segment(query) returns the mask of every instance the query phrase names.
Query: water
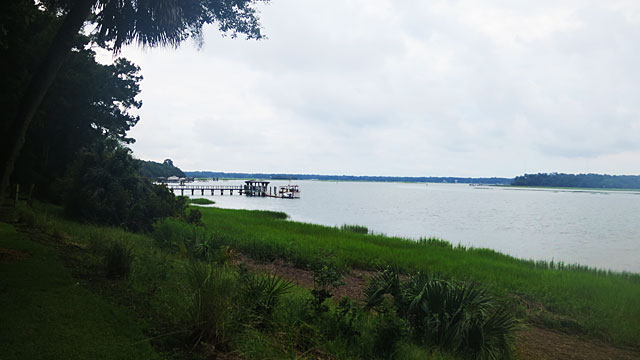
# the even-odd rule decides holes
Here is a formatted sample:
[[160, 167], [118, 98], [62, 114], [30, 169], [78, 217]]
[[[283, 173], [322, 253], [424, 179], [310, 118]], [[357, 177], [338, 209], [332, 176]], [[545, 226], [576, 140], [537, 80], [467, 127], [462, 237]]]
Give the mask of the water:
[[[232, 196], [203, 196], [215, 201], [217, 206], [224, 208], [273, 210], [286, 212], [292, 220], [334, 226], [345, 224], [363, 225], [376, 233], [417, 239], [432, 236], [444, 239], [454, 244], [489, 248], [521, 258], [561, 261], [620, 271], [640, 272], [640, 193], [609, 191], [585, 191], [500, 188], [496, 187], [475, 187], [459, 184], [430, 184], [304, 181], [297, 180], [292, 182], [301, 186], [301, 199], [254, 198], [236, 195]], [[213, 184], [239, 184], [243, 181], [221, 181]], [[288, 181], [273, 181], [271, 185], [286, 185]]]

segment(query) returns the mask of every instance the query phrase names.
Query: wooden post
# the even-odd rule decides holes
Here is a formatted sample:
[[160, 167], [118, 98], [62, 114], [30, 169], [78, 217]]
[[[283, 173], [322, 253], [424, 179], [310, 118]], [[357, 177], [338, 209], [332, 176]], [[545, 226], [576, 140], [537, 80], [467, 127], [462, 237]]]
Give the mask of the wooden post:
[[27, 202], [29, 206], [32, 206], [33, 202], [33, 193], [35, 186], [35, 184], [30, 184], [30, 186], [29, 188]]
[[17, 207], [18, 203], [19, 195], [19, 184], [16, 184], [16, 189], [15, 200], [14, 207]]

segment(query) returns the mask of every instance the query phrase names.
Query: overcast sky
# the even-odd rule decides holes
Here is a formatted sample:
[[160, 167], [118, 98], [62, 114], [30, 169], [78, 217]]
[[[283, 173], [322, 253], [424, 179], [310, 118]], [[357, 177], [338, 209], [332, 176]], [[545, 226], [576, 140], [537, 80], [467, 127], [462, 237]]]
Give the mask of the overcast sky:
[[589, 172], [640, 175], [640, 0], [496, 1], [274, 0], [260, 9], [263, 28], [269, 39], [260, 41], [224, 38], [213, 27], [205, 29], [205, 46], [200, 50], [189, 40], [177, 50], [126, 48], [122, 54], [143, 68], [141, 121], [129, 134], [138, 140], [132, 147], [137, 158], [159, 161], [169, 157], [183, 170], [418, 176], [515, 176], [527, 172]]

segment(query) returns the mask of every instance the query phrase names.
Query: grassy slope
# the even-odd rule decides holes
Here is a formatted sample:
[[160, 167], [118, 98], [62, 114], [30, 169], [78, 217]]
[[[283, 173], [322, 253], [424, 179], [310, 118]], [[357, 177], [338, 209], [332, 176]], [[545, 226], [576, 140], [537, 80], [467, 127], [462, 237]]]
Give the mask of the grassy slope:
[[31, 241], [23, 234], [18, 233], [10, 224], [0, 223], [0, 247], [24, 251], [31, 255], [26, 259], [0, 263], [0, 324], [0, 346], [3, 350], [2, 359], [152, 359], [158, 357], [147, 342], [138, 342], [144, 339], [139, 325], [133, 322], [126, 312], [122, 309], [110, 304], [76, 283], [68, 270], [61, 263], [54, 249], [42, 244]]
[[542, 319], [556, 324], [547, 324], [574, 330], [607, 340], [615, 344], [637, 346], [640, 333], [640, 276], [625, 274], [604, 274], [581, 270], [560, 270], [537, 268], [533, 263], [520, 260], [485, 249], [454, 249], [446, 247], [422, 245], [402, 239], [345, 232], [331, 227], [284, 221], [275, 218], [272, 213], [211, 208], [201, 208], [204, 222], [215, 234], [218, 241], [234, 246], [254, 256], [263, 258], [282, 257], [301, 264], [312, 262], [314, 257], [328, 251], [346, 266], [372, 268], [384, 264], [395, 264], [407, 271], [424, 270], [441, 272], [458, 278], [476, 280], [491, 284], [498, 293], [516, 294], [528, 301], [543, 304], [546, 309], [560, 316]]
[[[98, 283], [94, 282], [92, 287], [101, 289], [98, 296], [129, 298], [136, 309], [136, 317], [143, 318], [149, 321], [149, 336], [161, 335], [153, 342], [173, 358], [178, 358], [185, 349], [179, 337], [172, 338], [163, 336], [182, 329], [185, 312], [185, 303], [191, 296], [184, 285], [189, 283], [184, 268], [191, 260], [178, 253], [172, 254], [161, 251], [155, 247], [151, 238], [144, 235], [129, 233], [119, 228], [83, 224], [63, 218], [59, 208], [45, 204], [38, 204], [36, 209], [25, 209], [19, 217], [38, 232], [52, 234], [60, 240], [59, 246], [69, 248], [69, 244], [73, 243], [74, 255], [65, 252], [64, 257], [77, 257], [73, 273], [87, 271], [94, 276], [94, 247], [116, 240], [131, 245], [135, 256], [131, 277], [125, 286], [116, 286], [112, 283]], [[309, 353], [298, 349], [297, 339], [301, 335], [296, 331], [306, 320], [299, 317], [301, 310], [308, 305], [309, 291], [295, 286], [292, 292], [281, 298], [283, 305], [277, 309], [275, 314], [277, 330], [274, 336], [270, 331], [262, 332], [245, 324], [238, 328], [244, 330], [232, 336], [230, 342], [234, 354], [247, 359], [268, 359], [291, 358], [315, 358], [316, 353], [332, 353], [338, 358], [357, 358], [358, 351], [353, 350], [339, 339], [328, 340], [319, 334], [321, 323], [307, 325], [316, 342]], [[403, 341], [394, 357], [399, 360], [420, 359], [447, 360], [460, 359], [454, 354], [449, 354], [445, 350], [429, 349]], [[17, 242], [0, 241], [0, 247], [7, 247], [25, 249], [34, 254], [32, 250], [23, 247], [23, 243], [44, 249], [48, 257], [55, 257], [52, 249], [25, 240], [23, 235], [10, 231], [18, 238]], [[19, 353], [28, 341], [24, 335], [5, 342], [0, 341], [9, 354]], [[134, 342], [140, 337], [138, 331], [128, 332], [124, 328], [131, 324], [124, 320], [121, 325], [112, 325], [112, 329], [122, 325], [123, 338], [129, 338], [128, 343]], [[84, 319], [70, 319], [66, 331], [82, 331], [86, 326]], [[55, 324], [61, 324], [63, 320], [55, 319], [46, 328], [47, 332], [60, 331]], [[76, 299], [65, 297], [64, 309], [70, 308], [69, 304], [86, 301], [81, 297]], [[130, 356], [116, 352], [114, 358], [149, 358], [143, 354]], [[41, 358], [68, 358], [48, 350]], [[32, 263], [24, 263], [19, 272], [34, 271]], [[101, 358], [96, 354], [79, 353], [76, 358]], [[15, 276], [16, 286], [23, 286], [26, 279]], [[39, 358], [31, 353], [20, 353], [19, 358]], [[21, 324], [9, 323], [8, 330], [20, 329]], [[50, 299], [42, 299], [43, 306], [51, 308]], [[65, 351], [71, 347], [62, 340], [60, 347]], [[93, 334], [89, 334], [86, 342], [94, 344]], [[0, 238], [7, 239], [6, 233], [0, 231]], [[0, 319], [4, 319], [5, 315], [0, 308]], [[16, 294], [7, 294], [6, 298], [11, 299]], [[34, 348], [45, 348], [40, 344], [35, 344]], [[73, 289], [82, 289], [81, 284]], [[61, 312], [56, 307], [52, 312]], [[48, 342], [58, 341], [52, 338]], [[183, 354], [186, 358], [192, 355]]]

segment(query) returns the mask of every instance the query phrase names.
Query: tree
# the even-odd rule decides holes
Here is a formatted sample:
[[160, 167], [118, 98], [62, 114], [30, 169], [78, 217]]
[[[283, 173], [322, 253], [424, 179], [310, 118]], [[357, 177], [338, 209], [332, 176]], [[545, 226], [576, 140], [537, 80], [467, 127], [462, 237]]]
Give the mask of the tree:
[[93, 36], [96, 42], [102, 46], [109, 47], [116, 53], [125, 45], [135, 41], [144, 46], [177, 46], [189, 37], [194, 37], [201, 42], [203, 25], [216, 23], [221, 32], [235, 37], [239, 34], [243, 34], [249, 39], [259, 39], [263, 37], [261, 33], [256, 11], [253, 6], [256, 2], [269, 0], [46, 0], [41, 3], [45, 10], [53, 14], [62, 13], [66, 14], [42, 61], [23, 94], [17, 108], [14, 120], [7, 126], [0, 156], [3, 162], [0, 171], [0, 204], [2, 202], [18, 157], [24, 143], [26, 134], [31, 122], [71, 48], [74, 40], [83, 26], [87, 21], [96, 25]]
[[118, 142], [108, 138], [94, 142], [88, 147], [81, 149], [70, 171], [65, 199], [65, 211], [70, 216], [95, 223], [99, 223], [120, 226], [132, 231], [151, 231], [154, 221], [160, 218], [171, 216], [185, 216], [185, 210], [186, 204], [184, 198], [174, 196], [165, 186], [155, 185], [139, 175], [137, 162], [131, 157], [129, 149], [121, 146]]
[[62, 177], [78, 153], [78, 149], [88, 146], [107, 137], [124, 143], [134, 142], [125, 134], [140, 119], [129, 112], [142, 104], [134, 98], [139, 92], [139, 83], [142, 78], [138, 73], [139, 68], [125, 59], [118, 59], [111, 65], [103, 65], [95, 62], [95, 54], [92, 50], [83, 48], [86, 40], [79, 36], [77, 44], [67, 58], [33, 120], [26, 137], [24, 145], [15, 167], [11, 180], [23, 184], [33, 184], [38, 195], [52, 201], [59, 197], [57, 185], [54, 180]]

